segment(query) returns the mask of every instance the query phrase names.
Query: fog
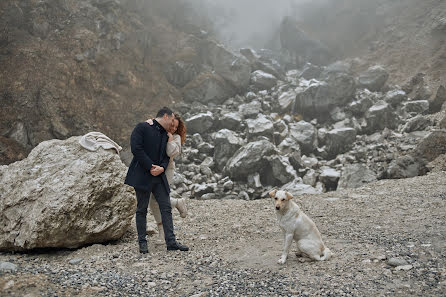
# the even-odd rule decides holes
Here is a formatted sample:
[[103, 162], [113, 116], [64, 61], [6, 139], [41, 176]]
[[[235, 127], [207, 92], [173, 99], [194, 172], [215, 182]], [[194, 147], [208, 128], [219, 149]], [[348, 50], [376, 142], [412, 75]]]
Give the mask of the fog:
[[330, 0], [281, 0], [269, 1], [247, 0], [184, 0], [194, 7], [201, 14], [205, 14], [212, 23], [214, 32], [218, 39], [225, 43], [229, 46], [235, 48], [247, 47], [258, 48], [279, 48], [278, 37], [279, 24], [285, 16], [291, 16], [296, 19], [303, 20], [306, 14], [322, 7], [322, 4], [326, 4]]

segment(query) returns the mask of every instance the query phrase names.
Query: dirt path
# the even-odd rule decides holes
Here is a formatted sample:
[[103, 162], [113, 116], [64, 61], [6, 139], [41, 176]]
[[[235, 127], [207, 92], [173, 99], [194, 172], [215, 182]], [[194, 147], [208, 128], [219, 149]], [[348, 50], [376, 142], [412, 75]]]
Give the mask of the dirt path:
[[[15, 272], [0, 272], [0, 296], [145, 296], [149, 295], [162, 296], [387, 296], [444, 296], [446, 292], [446, 198], [445, 171], [411, 179], [379, 181], [359, 189], [299, 197], [303, 209], [316, 223], [327, 246], [335, 253], [335, 257], [326, 262], [307, 262], [295, 256], [292, 249], [287, 263], [283, 266], [276, 264], [282, 249], [282, 236], [277, 225], [271, 199], [251, 201], [233, 200], [189, 201], [189, 218], [181, 219], [176, 212], [174, 218], [177, 236], [192, 248], [189, 253], [171, 252], [167, 253], [162, 246], [155, 246], [152, 240], [149, 244], [150, 256], [137, 255], [135, 229], [130, 230], [121, 241], [105, 245], [98, 244], [76, 250], [63, 250], [21, 254], [1, 253], [0, 260], [17, 265]], [[392, 257], [402, 261], [403, 266], [395, 267], [388, 264]], [[72, 259], [83, 259], [79, 264], [69, 264]]]

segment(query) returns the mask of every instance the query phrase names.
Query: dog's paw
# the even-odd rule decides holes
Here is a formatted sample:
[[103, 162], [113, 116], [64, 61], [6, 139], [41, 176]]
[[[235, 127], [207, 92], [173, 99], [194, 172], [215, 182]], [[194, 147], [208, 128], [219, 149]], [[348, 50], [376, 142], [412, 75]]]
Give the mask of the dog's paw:
[[277, 261], [279, 265], [280, 263], [281, 265], [285, 264], [286, 260], [286, 258], [284, 257], [282, 257]]

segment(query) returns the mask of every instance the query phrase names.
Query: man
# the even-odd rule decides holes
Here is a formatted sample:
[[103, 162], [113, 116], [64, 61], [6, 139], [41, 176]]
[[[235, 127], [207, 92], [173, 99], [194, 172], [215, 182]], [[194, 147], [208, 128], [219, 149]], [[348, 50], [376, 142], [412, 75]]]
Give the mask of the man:
[[189, 247], [179, 244], [176, 240], [173, 230], [173, 226], [170, 199], [169, 195], [170, 189], [167, 179], [164, 173], [169, 163], [169, 157], [167, 156], [166, 149], [168, 138], [167, 132], [174, 121], [174, 113], [168, 107], [164, 107], [157, 112], [153, 125], [150, 125], [146, 122], [139, 123], [134, 129], [131, 136], [131, 150], [134, 156], [128, 170], [125, 183], [135, 188], [137, 198], [136, 225], [138, 235], [139, 249], [140, 253], [148, 253], [146, 237], [146, 218], [150, 195], [152, 192], [159, 205], [163, 226], [167, 250], [176, 250], [187, 251]]

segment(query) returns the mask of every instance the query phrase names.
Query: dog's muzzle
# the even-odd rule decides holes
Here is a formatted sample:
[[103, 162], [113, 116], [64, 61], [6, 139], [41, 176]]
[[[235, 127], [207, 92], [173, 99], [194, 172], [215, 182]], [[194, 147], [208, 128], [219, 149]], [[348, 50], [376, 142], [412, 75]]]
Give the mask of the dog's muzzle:
[[280, 210], [280, 206], [276, 206], [276, 208], [275, 206], [276, 210]]

